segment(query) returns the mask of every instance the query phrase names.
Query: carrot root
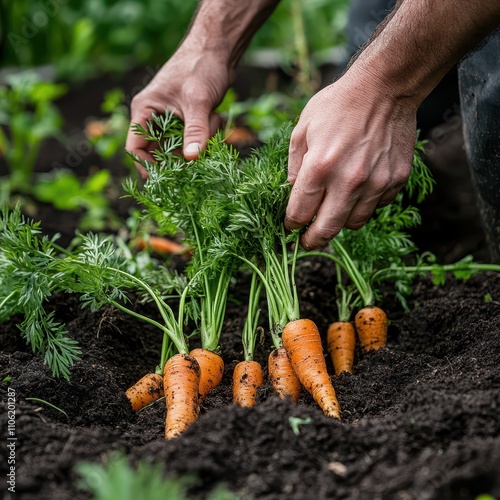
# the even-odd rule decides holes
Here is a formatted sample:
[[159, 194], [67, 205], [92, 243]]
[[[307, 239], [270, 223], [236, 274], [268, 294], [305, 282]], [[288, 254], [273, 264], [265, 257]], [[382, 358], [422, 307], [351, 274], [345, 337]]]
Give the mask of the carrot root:
[[154, 236], [149, 236], [148, 240], [147, 242], [140, 238], [137, 239], [137, 246], [140, 250], [144, 250], [148, 247], [154, 251], [161, 254], [180, 254], [186, 251], [186, 248], [182, 245], [174, 241], [164, 237]]
[[163, 379], [161, 375], [153, 373], [148, 373], [132, 386], [125, 393], [131, 404], [134, 411], [138, 411], [158, 399], [164, 396]]
[[211, 351], [202, 348], [198, 348], [191, 351], [189, 355], [198, 361], [200, 368], [199, 401], [201, 403], [210, 391], [219, 385], [222, 379], [224, 371], [224, 363], [221, 357], [217, 354]]
[[242, 361], [236, 365], [233, 374], [233, 403], [245, 407], [250, 407], [255, 405], [257, 401], [257, 390], [264, 382], [263, 370], [260, 364], [255, 361]]
[[362, 309], [355, 315], [355, 327], [360, 341], [364, 349], [368, 351], [378, 349], [386, 345], [387, 341], [387, 318], [385, 312], [377, 306], [370, 306]]
[[343, 321], [339, 321], [331, 324], [328, 329], [327, 338], [328, 351], [329, 351], [334, 367], [336, 375], [340, 375], [340, 373], [345, 372], [352, 373], [354, 364], [354, 358], [356, 339], [354, 326], [351, 322]]
[[287, 323], [282, 336], [283, 344], [294, 370], [303, 386], [312, 396], [327, 417], [340, 418], [340, 407], [331, 380], [328, 375], [319, 332], [314, 322], [307, 319], [301, 319]]
[[197, 420], [199, 413], [199, 398], [200, 368], [198, 362], [193, 358], [185, 354], [177, 354], [170, 358], [165, 365], [164, 372], [164, 388], [166, 401], [167, 411], [165, 430], [165, 435], [166, 439], [171, 439], [180, 435], [191, 425]]
[[282, 399], [289, 397], [295, 404], [297, 402], [300, 395], [301, 387], [300, 381], [293, 369], [285, 349], [281, 348], [282, 349], [275, 349], [270, 353], [268, 361], [268, 368], [269, 378], [272, 386], [277, 395]]

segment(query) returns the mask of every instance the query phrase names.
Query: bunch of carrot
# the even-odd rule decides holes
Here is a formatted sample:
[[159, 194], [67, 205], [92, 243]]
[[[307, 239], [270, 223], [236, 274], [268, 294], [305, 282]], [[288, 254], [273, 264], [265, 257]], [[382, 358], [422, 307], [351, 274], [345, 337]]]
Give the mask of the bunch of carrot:
[[[326, 415], [340, 419], [340, 408], [325, 362], [320, 334], [313, 320], [301, 318], [294, 271], [299, 254], [299, 232], [286, 233], [283, 221], [290, 190], [286, 177], [288, 146], [291, 127], [286, 128], [252, 156], [242, 161], [220, 134], [212, 139], [198, 160], [186, 162], [173, 154], [181, 142], [181, 125], [171, 114], [163, 117], [154, 117], [148, 130], [137, 128], [139, 132], [158, 144], [153, 163], [143, 162], [150, 175], [143, 191], [130, 182], [127, 191], [145, 206], [145, 215], [154, 219], [163, 233], [184, 234], [182, 244], [192, 249], [192, 259], [188, 267], [189, 284], [181, 298], [181, 311], [187, 298], [197, 306], [196, 320], [203, 349], [189, 352], [186, 344], [181, 342], [183, 320], [182, 312], [176, 322], [176, 335], [168, 334], [179, 353], [167, 359], [164, 354], [158, 371], [163, 374], [163, 387], [167, 404], [167, 438], [177, 435], [187, 427], [180, 423], [175, 408], [179, 400], [191, 404], [182, 411], [193, 421], [198, 415], [200, 402], [221, 381], [224, 365], [218, 353], [230, 280], [235, 271], [245, 269], [252, 273], [247, 319], [242, 334], [244, 358], [236, 367], [233, 376], [233, 401], [243, 406], [252, 406], [257, 400], [257, 389], [264, 381], [263, 369], [254, 359], [258, 326], [258, 305], [261, 288], [265, 289], [271, 338], [275, 349], [269, 354], [268, 371], [270, 383], [279, 396], [297, 402], [302, 386], [309, 392]], [[386, 208], [382, 210], [377, 228], [388, 249], [395, 246], [396, 250], [370, 259], [365, 256], [380, 240], [373, 240], [371, 229], [359, 232], [362, 238], [343, 232], [332, 244], [332, 253], [325, 254], [337, 265], [339, 300], [339, 321], [329, 326], [328, 348], [332, 356], [336, 373], [353, 370], [356, 331], [365, 350], [373, 350], [385, 345], [387, 337], [387, 318], [383, 310], [374, 306], [376, 291], [373, 277], [378, 265], [387, 267], [414, 249], [401, 229], [418, 220], [417, 216], [400, 203], [395, 213]], [[159, 377], [148, 376], [141, 384], [142, 389], [135, 388], [128, 391], [133, 405], [138, 408], [160, 394]], [[188, 374], [185, 381], [192, 389], [183, 389], [180, 372]], [[351, 312], [360, 306], [353, 323], [349, 323]], [[387, 232], [387, 219], [397, 222], [390, 226], [392, 233]]]

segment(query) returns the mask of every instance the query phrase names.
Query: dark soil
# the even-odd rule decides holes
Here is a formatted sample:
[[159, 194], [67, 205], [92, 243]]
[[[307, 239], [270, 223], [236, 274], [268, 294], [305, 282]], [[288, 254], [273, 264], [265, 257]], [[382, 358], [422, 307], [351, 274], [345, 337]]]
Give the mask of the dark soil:
[[[275, 398], [267, 384], [260, 390], [260, 404], [249, 410], [231, 405], [231, 370], [241, 358], [241, 336], [247, 280], [243, 275], [233, 289], [221, 345], [227, 369], [221, 386], [206, 398], [200, 420], [180, 438], [167, 442], [163, 439], [165, 407], [162, 401], [134, 415], [123, 392], [158, 363], [161, 335], [153, 328], [109, 308], [96, 313], [81, 309], [77, 296], [59, 296], [50, 306], [81, 346], [84, 353], [72, 372], [71, 382], [53, 379], [40, 358], [34, 356], [19, 337], [16, 319], [0, 325], [0, 381], [12, 376], [10, 382], [0, 383], [2, 430], [7, 428], [6, 397], [8, 387], [16, 391], [16, 498], [62, 500], [90, 498], [89, 493], [80, 489], [75, 465], [83, 461], [105, 462], [111, 453], [122, 450], [134, 465], [141, 460], [162, 464], [168, 476], [194, 475], [196, 482], [190, 489], [190, 497], [206, 497], [221, 483], [244, 498], [285, 499], [308, 498], [418, 500], [474, 499], [483, 492], [500, 499], [500, 276], [488, 273], [463, 283], [450, 279], [444, 287], [434, 287], [429, 279], [419, 281], [410, 302], [411, 312], [405, 314], [387, 291], [384, 303], [391, 321], [387, 348], [365, 355], [358, 351], [355, 374], [332, 377], [344, 415], [341, 422], [325, 418], [305, 392], [297, 405]], [[470, 253], [486, 259], [483, 237], [465, 163], [459, 128], [449, 123], [442, 127], [446, 139], [432, 142], [430, 161], [439, 183], [435, 194], [422, 208], [424, 225], [414, 236], [422, 250], [433, 250], [442, 262], [450, 262]], [[315, 319], [323, 335], [336, 314], [333, 271], [325, 262], [314, 261], [303, 263], [297, 273], [303, 316]], [[97, 112], [104, 88], [116, 86], [112, 81], [82, 90], [61, 105], [78, 141], [85, 117]], [[69, 241], [78, 222], [78, 213], [73, 218], [41, 205], [35, 215], [50, 232], [61, 231]], [[1, 445], [0, 492], [5, 490], [6, 446]], [[294, 435], [289, 417], [311, 418], [311, 423], [299, 426], [300, 435]], [[78, 166], [83, 176], [100, 160], [92, 154]], [[270, 347], [268, 339], [258, 350], [257, 359], [265, 364]], [[39, 398], [61, 408], [66, 415], [46, 405], [26, 398]], [[47, 169], [55, 158], [49, 148], [44, 150]], [[117, 178], [127, 173], [120, 165], [110, 166]], [[132, 79], [129, 87], [140, 85], [147, 72]], [[117, 205], [119, 214], [125, 218], [129, 205]], [[68, 152], [63, 149], [58, 152], [63, 161]], [[154, 308], [145, 311], [154, 317]]]
[[[66, 499], [89, 498], [88, 494], [78, 488], [78, 478], [72, 467], [82, 461], [105, 461], [108, 453], [122, 449], [133, 462], [140, 460], [162, 463], [168, 475], [194, 474], [198, 480], [190, 493], [204, 497], [221, 482], [235, 492], [256, 498], [423, 499], [474, 499], [480, 492], [500, 496], [500, 284], [500, 276], [489, 273], [461, 284], [452, 280], [438, 289], [425, 279], [416, 286], [411, 312], [404, 314], [388, 298], [386, 302], [391, 320], [388, 347], [366, 355], [358, 354], [355, 373], [333, 378], [343, 412], [342, 423], [324, 417], [306, 393], [296, 405], [278, 400], [266, 384], [261, 390], [259, 406], [248, 410], [231, 405], [230, 373], [241, 356], [239, 339], [243, 315], [237, 290], [247, 287], [245, 276], [234, 292], [222, 341], [226, 372], [222, 385], [206, 398], [201, 418], [183, 436], [168, 442], [162, 439], [165, 411], [162, 401], [134, 415], [123, 391], [157, 364], [161, 338], [153, 329], [110, 309], [95, 313], [80, 309], [77, 298], [63, 295], [53, 306], [59, 319], [66, 321], [70, 334], [80, 342], [84, 354], [73, 370], [71, 382], [53, 379], [46, 367], [19, 342], [14, 322], [1, 325], [0, 381], [11, 375], [11, 382], [1, 384], [2, 400], [6, 401], [7, 385], [16, 391], [17, 485], [19, 499]], [[298, 271], [304, 317], [314, 317], [323, 333], [336, 312], [332, 297], [333, 275], [326, 265], [310, 261]], [[300, 426], [300, 435], [293, 434], [289, 417], [311, 418], [311, 424]], [[64, 410], [67, 416], [41, 403], [25, 401], [29, 397], [41, 398]], [[262, 362], [269, 347], [268, 342], [258, 350]], [[2, 428], [6, 428], [6, 414], [2, 412]], [[488, 293], [494, 301], [484, 301]]]

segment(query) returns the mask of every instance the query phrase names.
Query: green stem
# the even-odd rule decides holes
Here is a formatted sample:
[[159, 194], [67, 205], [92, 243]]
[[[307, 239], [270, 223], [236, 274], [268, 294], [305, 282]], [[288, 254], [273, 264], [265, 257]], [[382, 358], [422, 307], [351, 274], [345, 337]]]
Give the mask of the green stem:
[[7, 303], [10, 298], [15, 295], [16, 291], [12, 291], [9, 295], [2, 300], [2, 302], [0, 302], [0, 310], [1, 310], [3, 306]]
[[348, 253], [338, 240], [332, 240], [332, 244], [337, 252], [339, 254], [344, 265], [344, 269], [356, 287], [361, 297], [364, 306], [369, 306], [373, 304], [374, 298], [373, 291], [367, 280], [363, 277], [358, 268]]
[[255, 347], [257, 339], [257, 332], [259, 313], [260, 312], [258, 308], [259, 300], [262, 288], [262, 281], [259, 280], [257, 273], [253, 270], [249, 295], [247, 316], [242, 331], [242, 339], [245, 361], [252, 361], [254, 356]]

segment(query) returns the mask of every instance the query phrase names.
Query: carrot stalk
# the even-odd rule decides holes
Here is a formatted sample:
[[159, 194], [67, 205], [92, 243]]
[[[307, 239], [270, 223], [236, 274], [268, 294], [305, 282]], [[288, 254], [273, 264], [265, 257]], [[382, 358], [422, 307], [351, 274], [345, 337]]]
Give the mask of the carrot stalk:
[[327, 371], [319, 332], [314, 322], [307, 319], [300, 319], [287, 323], [282, 335], [283, 344], [294, 370], [303, 386], [312, 396], [327, 417], [340, 418], [340, 407], [334, 389]]
[[163, 379], [161, 375], [154, 373], [148, 373], [126, 391], [126, 395], [130, 402], [134, 411], [138, 411], [144, 407], [150, 404], [154, 401], [164, 396], [163, 383]]
[[197, 420], [199, 413], [199, 399], [200, 367], [197, 360], [186, 354], [177, 354], [170, 358], [165, 365], [164, 372], [164, 388], [166, 400], [167, 414], [165, 429], [165, 439], [171, 439], [177, 437]]
[[332, 359], [336, 375], [340, 375], [340, 373], [345, 372], [352, 373], [353, 369], [356, 339], [354, 326], [351, 322], [345, 321], [338, 321], [331, 324], [328, 329], [327, 336], [327, 340], [328, 350]]
[[221, 356], [211, 351], [202, 348], [192, 349], [189, 355], [198, 361], [200, 368], [199, 401], [200, 405], [209, 392], [219, 385], [222, 379], [224, 371], [224, 363]]
[[377, 306], [369, 306], [362, 309], [355, 315], [355, 325], [357, 333], [361, 343], [365, 350], [375, 350], [385, 345], [387, 341], [387, 318], [385, 312]]
[[233, 374], [233, 403], [237, 404], [244, 407], [251, 407], [255, 405], [257, 400], [257, 389], [265, 382], [261, 365], [255, 361], [242, 361], [236, 365]]
[[268, 363], [268, 372], [270, 381], [273, 388], [277, 395], [282, 399], [289, 397], [295, 404], [297, 402], [300, 395], [301, 387], [300, 381], [293, 369], [285, 349], [281, 348], [272, 351], [269, 356]]

